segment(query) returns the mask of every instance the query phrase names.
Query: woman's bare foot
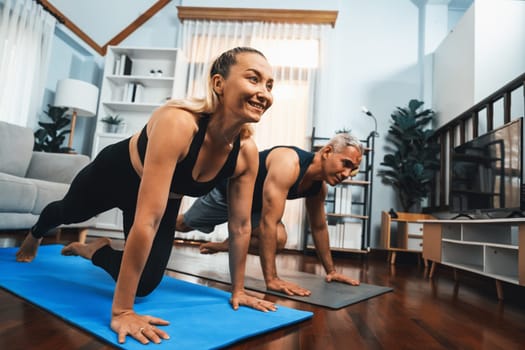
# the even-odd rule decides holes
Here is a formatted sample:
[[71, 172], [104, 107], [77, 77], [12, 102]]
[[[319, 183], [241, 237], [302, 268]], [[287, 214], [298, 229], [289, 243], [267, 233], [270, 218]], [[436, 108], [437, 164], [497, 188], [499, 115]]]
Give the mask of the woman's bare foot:
[[201, 254], [214, 254], [220, 252], [224, 252], [228, 251], [229, 247], [228, 241], [226, 240], [222, 242], [211, 242], [205, 243], [200, 245], [199, 249]]
[[75, 242], [69, 244], [62, 249], [61, 254], [67, 256], [80, 256], [89, 260], [90, 260], [95, 252], [99, 249], [106, 245], [109, 245], [112, 241], [108, 238], [99, 238], [94, 241], [86, 244], [85, 243]]
[[38, 239], [33, 236], [31, 231], [25, 238], [16, 254], [16, 261], [21, 262], [31, 262], [36, 256], [37, 251], [40, 244], [43, 238]]

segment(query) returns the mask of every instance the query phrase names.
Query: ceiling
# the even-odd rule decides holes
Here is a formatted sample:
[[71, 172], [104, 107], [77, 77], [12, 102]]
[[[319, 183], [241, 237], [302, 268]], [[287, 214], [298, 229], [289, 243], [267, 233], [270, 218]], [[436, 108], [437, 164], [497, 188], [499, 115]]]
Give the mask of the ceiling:
[[116, 45], [170, 2], [170, 0], [134, 0], [131, 2], [128, 0], [91, 0], [87, 1], [55, 0], [41, 0], [40, 3], [54, 13], [60, 21], [100, 54], [104, 55], [108, 45]]
[[[73, 31], [83, 40], [100, 54], [105, 55], [107, 45], [117, 45], [136, 29], [168, 4], [170, 0], [119, 0], [91, 0], [87, 1], [57, 0], [40, 0], [42, 5], [47, 7], [60, 18], [65, 20], [64, 25]], [[417, 6], [421, 4], [448, 4], [450, 10], [467, 10], [475, 0], [410, 0]]]

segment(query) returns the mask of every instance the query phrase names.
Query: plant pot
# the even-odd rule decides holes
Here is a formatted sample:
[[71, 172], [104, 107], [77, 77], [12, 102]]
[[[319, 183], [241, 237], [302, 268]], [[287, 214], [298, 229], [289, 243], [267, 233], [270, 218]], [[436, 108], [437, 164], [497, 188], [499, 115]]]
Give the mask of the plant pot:
[[108, 133], [117, 133], [119, 129], [119, 125], [117, 124], [109, 124], [105, 123], [104, 126], [104, 131]]

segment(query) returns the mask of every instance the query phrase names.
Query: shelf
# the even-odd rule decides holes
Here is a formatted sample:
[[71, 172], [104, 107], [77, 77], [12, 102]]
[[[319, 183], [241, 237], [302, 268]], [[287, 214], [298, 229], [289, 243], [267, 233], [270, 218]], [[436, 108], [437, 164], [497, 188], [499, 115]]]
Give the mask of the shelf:
[[103, 102], [104, 106], [113, 110], [114, 111], [142, 112], [150, 112], [163, 105], [160, 103], [143, 103], [121, 102]]
[[423, 249], [424, 258], [437, 263], [472, 272], [495, 279], [499, 299], [503, 298], [501, 287], [498, 283], [502, 281], [525, 286], [525, 218], [503, 218], [501, 219], [448, 220], [423, 220], [425, 237]]
[[126, 83], [137, 82], [142, 83], [145, 87], [166, 88], [171, 89], [172, 84], [173, 86], [174, 78], [172, 77], [157, 77], [147, 76], [113, 75], [105, 77], [110, 81], [115, 84], [120, 85], [125, 85]]
[[343, 181], [342, 180], [341, 184], [355, 185], [359, 185], [363, 186], [370, 185], [370, 181], [356, 180], [348, 179]]
[[479, 273], [483, 272], [483, 267], [482, 265], [464, 264], [454, 263], [446, 261], [444, 261], [440, 262], [444, 265], [472, 272], [476, 273], [480, 274]]
[[134, 59], [139, 60], [161, 60], [174, 61], [176, 60], [179, 49], [175, 48], [153, 48], [131, 47], [112, 47], [111, 50], [116, 55], [120, 55], [124, 54], [128, 55]]
[[352, 218], [364, 220], [368, 220], [370, 216], [366, 216], [354, 214], [348, 214], [330, 213], [326, 213], [326, 215], [331, 217], [346, 218]]
[[[97, 119], [97, 128], [94, 137], [91, 157], [95, 158], [100, 151], [106, 147], [129, 137], [145, 127], [153, 111], [161, 106], [170, 98], [181, 98], [185, 96], [188, 82], [188, 63], [180, 48], [145, 48], [133, 47], [109, 46], [105, 57], [104, 70], [100, 94]], [[96, 227], [115, 230], [122, 230], [123, 226], [121, 215], [116, 208], [98, 216]], [[121, 127], [119, 133], [105, 133], [104, 123], [99, 120], [109, 115], [117, 115], [124, 120], [125, 126]]]

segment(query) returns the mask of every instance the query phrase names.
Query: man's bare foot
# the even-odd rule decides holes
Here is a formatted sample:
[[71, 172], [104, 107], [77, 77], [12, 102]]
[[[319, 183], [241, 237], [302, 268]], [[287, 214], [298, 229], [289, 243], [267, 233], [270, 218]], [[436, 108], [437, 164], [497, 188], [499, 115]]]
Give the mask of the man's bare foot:
[[21, 262], [31, 262], [35, 257], [39, 246], [43, 238], [36, 239], [30, 232], [25, 238], [16, 254], [16, 261]]
[[67, 256], [80, 256], [89, 260], [90, 260], [95, 252], [102, 247], [111, 243], [111, 239], [102, 237], [104, 238], [99, 238], [92, 242], [85, 244], [86, 243], [74, 242], [69, 244], [62, 249], [61, 254]]
[[228, 251], [229, 247], [228, 241], [223, 241], [225, 242], [211, 242], [205, 243], [200, 245], [200, 253], [203, 254], [215, 254], [215, 253]]

